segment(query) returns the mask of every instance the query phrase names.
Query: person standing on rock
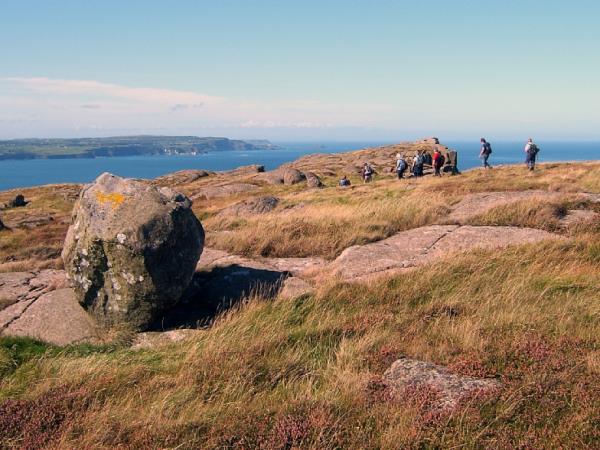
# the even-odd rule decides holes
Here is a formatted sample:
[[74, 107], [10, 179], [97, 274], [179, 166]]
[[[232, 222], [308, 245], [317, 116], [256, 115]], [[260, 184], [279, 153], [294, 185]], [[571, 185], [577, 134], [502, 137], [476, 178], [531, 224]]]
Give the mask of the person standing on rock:
[[533, 171], [535, 167], [536, 157], [539, 151], [539, 149], [535, 143], [533, 142], [532, 138], [529, 138], [524, 150], [526, 154], [526, 163], [529, 170]]
[[491, 167], [491, 166], [488, 162], [488, 160], [492, 152], [492, 148], [490, 143], [486, 141], [486, 139], [485, 138], [481, 138], [480, 143], [481, 141], [481, 150], [479, 156], [482, 161], [484, 169], [492, 168]]
[[400, 179], [404, 178], [404, 172], [406, 171], [407, 167], [407, 163], [402, 154], [398, 153], [396, 156], [397, 160], [396, 165], [396, 171], [398, 179]]
[[437, 147], [432, 156], [432, 163], [434, 170], [434, 175], [437, 176], [441, 177], [441, 169], [445, 161], [444, 157], [439, 150]]

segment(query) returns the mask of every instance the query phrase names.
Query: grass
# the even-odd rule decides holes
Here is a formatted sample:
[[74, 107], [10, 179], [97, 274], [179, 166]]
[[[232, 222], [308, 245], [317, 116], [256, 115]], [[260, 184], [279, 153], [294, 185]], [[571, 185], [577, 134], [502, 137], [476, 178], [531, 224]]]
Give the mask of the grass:
[[[75, 413], [63, 419], [48, 441], [58, 448], [295, 448], [525, 448], [592, 447], [599, 438], [600, 390], [596, 381], [600, 368], [600, 307], [597, 301], [600, 272], [592, 237], [583, 235], [569, 242], [518, 247], [499, 252], [476, 252], [369, 285], [343, 284], [323, 286], [318, 294], [293, 301], [250, 299], [236, 310], [228, 312], [192, 342], [156, 350], [135, 352], [125, 349], [89, 353], [36, 351], [1, 381], [0, 395], [18, 399], [23, 405], [55, 403], [54, 396], [77, 405]], [[499, 396], [464, 405], [445, 416], [432, 415], [422, 394], [390, 400], [379, 380], [384, 370], [401, 355], [436, 362], [464, 375], [495, 377], [504, 384]], [[15, 434], [16, 443], [29, 437]]]
[[[0, 435], [5, 448], [261, 448], [265, 449], [520, 448], [595, 448], [600, 440], [600, 327], [600, 225], [575, 228], [565, 240], [460, 255], [369, 284], [331, 283], [320, 286], [316, 294], [295, 299], [266, 301], [257, 295], [224, 314], [192, 340], [151, 350], [134, 351], [117, 345], [108, 347], [80, 346], [60, 348], [29, 340], [0, 338]], [[212, 244], [248, 254], [334, 256], [345, 246], [375, 240], [405, 228], [430, 223], [467, 193], [489, 190], [548, 189], [566, 193], [564, 199], [539, 203], [524, 202], [494, 209], [472, 220], [476, 223], [555, 228], [558, 219], [567, 209], [592, 205], [573, 203], [569, 193], [578, 190], [600, 192], [597, 163], [564, 168], [548, 165], [532, 175], [517, 167], [470, 172], [460, 177], [406, 183], [383, 179], [351, 190], [327, 189], [307, 192], [298, 187], [263, 187], [261, 193], [274, 193], [281, 198], [281, 210], [258, 218], [223, 217], [219, 211], [245, 196], [197, 204]], [[413, 390], [400, 397], [392, 397], [381, 380], [385, 370], [402, 355], [443, 365], [456, 374], [495, 378], [503, 384], [498, 394], [461, 404], [457, 409], [440, 415], [430, 408], [433, 392]]]
[[[259, 194], [279, 196], [283, 205], [270, 214], [243, 218], [218, 215], [221, 209], [249, 196], [204, 203], [199, 202], [196, 210], [208, 232], [207, 245], [237, 254], [252, 256], [288, 257], [295, 256], [318, 256], [333, 259], [349, 246], [381, 240], [397, 232], [416, 227], [442, 222], [450, 207], [467, 194], [492, 191], [545, 190], [565, 193], [565, 199], [552, 203], [543, 203], [543, 212], [539, 203], [526, 202], [499, 208], [473, 220], [473, 224], [532, 226], [554, 231], [560, 229], [560, 218], [568, 208], [581, 207], [568, 194], [576, 192], [600, 192], [599, 163], [541, 165], [538, 171], [531, 173], [519, 166], [509, 166], [488, 171], [476, 170], [470, 171], [459, 177], [430, 178], [414, 181], [399, 181], [384, 177], [365, 187], [357, 180], [353, 180], [354, 188], [346, 191], [333, 187], [319, 191], [305, 191], [298, 188], [265, 187]], [[336, 178], [325, 179], [327, 186], [335, 186]]]

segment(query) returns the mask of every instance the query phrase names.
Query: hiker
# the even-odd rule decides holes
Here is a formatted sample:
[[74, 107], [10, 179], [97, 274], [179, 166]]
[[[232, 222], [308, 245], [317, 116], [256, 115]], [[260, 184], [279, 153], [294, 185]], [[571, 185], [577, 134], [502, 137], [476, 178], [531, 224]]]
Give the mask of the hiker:
[[539, 151], [539, 147], [533, 142], [532, 138], [529, 138], [524, 150], [526, 154], [526, 163], [529, 170], [533, 171], [535, 167], [536, 157]]
[[404, 178], [404, 172], [405, 172], [407, 168], [407, 164], [405, 158], [404, 160], [404, 156], [399, 153], [396, 156], [397, 159], [396, 164], [396, 171], [398, 179], [400, 179]]
[[363, 167], [361, 171], [361, 175], [364, 183], [367, 183], [372, 181], [372, 176], [374, 172], [372, 168], [369, 164], [370, 163], [366, 162]]
[[413, 165], [412, 169], [413, 173], [413, 176], [418, 177], [424, 176], [423, 175], [423, 171], [424, 159], [422, 154], [421, 151], [417, 151], [413, 159]]
[[441, 169], [443, 166], [445, 162], [445, 158], [437, 147], [432, 156], [432, 163], [434, 170], [434, 175], [436, 176], [440, 176], [441, 178]]
[[341, 180], [340, 178], [339, 185], [341, 187], [347, 187], [351, 185], [351, 183], [349, 179], [348, 179], [346, 175], [345, 174], [342, 178]]
[[481, 141], [481, 150], [479, 156], [479, 158], [483, 160], [482, 161], [484, 169], [491, 168], [490, 164], [488, 162], [489, 157], [492, 153], [492, 149], [491, 144], [487, 142], [485, 138], [481, 138], [480, 143]]

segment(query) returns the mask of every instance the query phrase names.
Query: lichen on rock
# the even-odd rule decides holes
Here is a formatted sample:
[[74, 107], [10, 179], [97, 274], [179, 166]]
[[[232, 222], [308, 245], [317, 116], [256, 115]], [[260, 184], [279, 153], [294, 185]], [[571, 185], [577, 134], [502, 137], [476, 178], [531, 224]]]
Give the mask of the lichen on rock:
[[179, 300], [190, 281], [204, 245], [204, 232], [200, 223], [191, 210], [191, 201], [186, 197], [167, 188], [156, 188], [140, 181], [125, 179], [106, 173], [83, 189], [73, 213], [73, 224], [68, 231], [62, 256], [79, 301], [101, 323], [108, 325], [126, 323], [137, 329], [144, 329], [163, 311], [175, 305]]

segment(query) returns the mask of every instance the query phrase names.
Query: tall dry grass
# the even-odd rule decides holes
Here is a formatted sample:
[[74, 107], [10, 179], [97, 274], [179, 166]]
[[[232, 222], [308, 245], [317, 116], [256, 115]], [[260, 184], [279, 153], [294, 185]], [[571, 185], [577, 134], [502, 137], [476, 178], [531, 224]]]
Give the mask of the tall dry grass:
[[[68, 392], [77, 398], [75, 414], [47, 413], [60, 424], [47, 442], [56, 448], [572, 448], [593, 446], [600, 437], [597, 424], [600, 412], [600, 389], [597, 382], [597, 364], [600, 341], [600, 306], [597, 295], [600, 284], [600, 254], [595, 237], [582, 235], [569, 241], [517, 247], [498, 252], [473, 252], [369, 285], [337, 284], [321, 287], [320, 294], [291, 301], [279, 299], [269, 302], [256, 297], [224, 315], [193, 341], [160, 349], [134, 352], [126, 349], [87, 348], [51, 349], [23, 361], [6, 373], [0, 385], [0, 395], [52, 406]], [[428, 411], [426, 394], [390, 399], [380, 381], [382, 372], [400, 355], [441, 363], [459, 374], [497, 378], [503, 385], [499, 396], [461, 405], [453, 414], [437, 416]], [[14, 432], [15, 446], [26, 437]]]

